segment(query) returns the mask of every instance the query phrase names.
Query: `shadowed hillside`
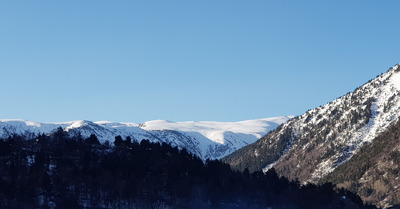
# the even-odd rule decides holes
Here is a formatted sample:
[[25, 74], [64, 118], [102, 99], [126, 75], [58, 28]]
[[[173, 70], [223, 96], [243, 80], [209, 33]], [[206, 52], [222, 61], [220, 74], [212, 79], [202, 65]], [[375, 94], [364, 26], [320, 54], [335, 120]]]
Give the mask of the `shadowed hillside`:
[[253, 173], [232, 171], [228, 165], [216, 160], [208, 160], [204, 162], [184, 149], [180, 150], [165, 143], [152, 143], [147, 140], [143, 140], [139, 143], [129, 138], [115, 137], [114, 146], [107, 144], [100, 144], [95, 134], [85, 138], [76, 137], [72, 139], [60, 128], [50, 136], [40, 135], [30, 140], [20, 136], [14, 136], [0, 141], [0, 203], [3, 208], [266, 208], [270, 207], [275, 208], [374, 208], [363, 205], [359, 197], [343, 190], [334, 192], [332, 184], [300, 186], [299, 182], [290, 182], [285, 178], [280, 178], [273, 169], [266, 173], [258, 172]]

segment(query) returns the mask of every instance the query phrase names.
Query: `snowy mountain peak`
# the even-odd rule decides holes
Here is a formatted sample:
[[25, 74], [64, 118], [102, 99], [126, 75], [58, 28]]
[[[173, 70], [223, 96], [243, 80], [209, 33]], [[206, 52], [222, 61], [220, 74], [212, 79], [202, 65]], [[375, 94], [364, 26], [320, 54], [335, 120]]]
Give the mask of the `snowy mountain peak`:
[[[317, 169], [313, 172], [311, 181], [315, 181], [323, 177], [334, 170], [338, 166], [350, 159], [360, 148], [369, 143], [392, 124], [400, 118], [400, 77], [399, 64], [384, 73], [355, 90], [355, 91], [340, 98], [311, 112], [308, 112], [301, 116], [303, 120], [303, 127], [309, 124], [319, 125], [323, 123], [328, 123], [335, 120], [335, 126], [323, 125], [326, 129], [331, 129], [324, 138], [329, 141], [335, 149], [341, 147], [342, 150], [329, 158], [323, 160], [317, 165]], [[306, 118], [314, 115], [318, 116], [307, 123]]]
[[103, 144], [105, 141], [113, 142], [115, 136], [130, 137], [137, 140], [148, 139], [154, 142], [165, 142], [181, 148], [184, 148], [204, 159], [209, 158], [220, 158], [246, 145], [254, 142], [261, 137], [284, 122], [294, 117], [277, 117], [255, 120], [250, 120], [238, 122], [223, 122], [201, 121], [175, 122], [164, 120], [158, 120], [148, 121], [140, 124], [134, 123], [125, 123], [105, 121], [94, 122], [86, 120], [82, 120], [59, 123], [41, 123], [22, 120], [0, 120], [0, 137], [5, 138], [13, 134], [18, 134], [22, 135], [43, 133], [48, 134], [59, 127], [61, 127], [71, 135], [75, 135], [79, 134], [83, 137], [88, 137], [94, 133]]
[[243, 136], [242, 140], [248, 144], [254, 142], [254, 138], [259, 138], [270, 130], [275, 128], [277, 124], [280, 124], [293, 117], [288, 117], [280, 117], [263, 119], [242, 121], [238, 122], [224, 122], [202, 121], [175, 122], [164, 120], [159, 120], [149, 121], [144, 123], [140, 125], [141, 128], [148, 131], [157, 130], [173, 130], [180, 131], [188, 133], [199, 133], [203, 136], [217, 143], [222, 144], [226, 144], [226, 136], [230, 134], [242, 134]]
[[274, 167], [279, 173], [293, 179], [298, 179], [303, 182], [317, 182], [322, 178], [350, 159], [359, 149], [368, 144], [381, 133], [400, 118], [400, 74], [399, 65], [397, 65], [353, 91], [327, 104], [308, 111], [302, 115], [287, 122], [277, 129], [272, 131], [255, 143], [229, 156], [225, 160], [233, 166], [242, 169], [248, 167], [251, 171]]
[[86, 120], [80, 120], [76, 121], [73, 121], [72, 124], [71, 124], [65, 128], [65, 131], [69, 131], [71, 129], [80, 128], [86, 126], [96, 126], [96, 124], [94, 122]]

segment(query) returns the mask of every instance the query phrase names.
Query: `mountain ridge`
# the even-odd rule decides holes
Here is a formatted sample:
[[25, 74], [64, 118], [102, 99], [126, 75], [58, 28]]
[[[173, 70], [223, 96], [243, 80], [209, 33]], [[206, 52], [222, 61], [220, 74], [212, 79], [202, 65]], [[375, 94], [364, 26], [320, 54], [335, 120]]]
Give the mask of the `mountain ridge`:
[[[359, 145], [370, 142], [376, 135], [384, 130], [400, 116], [400, 100], [398, 96], [400, 89], [399, 85], [400, 81], [399, 64], [387, 71], [387, 72], [368, 82], [354, 91], [347, 94], [329, 103], [308, 111], [302, 115], [296, 117], [285, 123], [256, 142], [261, 147], [267, 147], [271, 144], [280, 151], [279, 158], [286, 155], [294, 147], [302, 145], [302, 149], [306, 149], [310, 146], [308, 137], [320, 138], [320, 142], [335, 141], [347, 148], [347, 150], [343, 149], [340, 156], [335, 156], [337, 165], [344, 162], [357, 150]], [[323, 169], [324, 162], [320, 162], [319, 166], [320, 170], [315, 173], [315, 177], [320, 174], [324, 176]], [[275, 158], [263, 163], [262, 169], [279, 159]], [[260, 149], [254, 149], [252, 154], [255, 158], [259, 156]], [[230, 161], [228, 156], [227, 161], [235, 166], [235, 162]], [[316, 137], [311, 137], [312, 132], [319, 135]], [[346, 137], [350, 137], [350, 140], [345, 141]], [[355, 127], [351, 130], [345, 127]], [[281, 144], [276, 144], [278, 140]], [[335, 122], [335, 124], [326, 124]], [[351, 131], [357, 131], [352, 134]], [[301, 135], [301, 140], [298, 139]], [[242, 149], [249, 149], [245, 147]]]
[[254, 143], [244, 147], [222, 159], [235, 168], [241, 170], [248, 168], [251, 172], [259, 170], [267, 170], [272, 167], [281, 175], [293, 180], [298, 180], [302, 183], [317, 183], [341, 165], [347, 162], [365, 146], [372, 143], [374, 139], [387, 130], [393, 124], [400, 120], [400, 74], [399, 63], [397, 65], [349, 93], [330, 102], [309, 111], [286, 122]]
[[113, 142], [115, 136], [119, 135], [124, 138], [128, 136], [137, 140], [148, 139], [154, 142], [166, 142], [171, 144], [180, 148], [184, 148], [203, 159], [218, 159], [248, 144], [252, 143], [280, 124], [292, 118], [292, 116], [277, 117], [235, 122], [194, 121], [179, 122], [175, 122], [164, 120], [156, 120], [138, 123], [102, 121], [93, 122], [86, 120], [80, 120], [64, 122], [46, 123], [42, 123], [18, 119], [0, 119], [0, 137], [5, 138], [13, 134], [32, 136], [35, 134], [43, 133], [47, 134], [59, 127], [73, 135], [79, 134], [83, 137], [88, 137], [92, 134], [96, 135], [101, 143], [105, 143], [106, 141]]

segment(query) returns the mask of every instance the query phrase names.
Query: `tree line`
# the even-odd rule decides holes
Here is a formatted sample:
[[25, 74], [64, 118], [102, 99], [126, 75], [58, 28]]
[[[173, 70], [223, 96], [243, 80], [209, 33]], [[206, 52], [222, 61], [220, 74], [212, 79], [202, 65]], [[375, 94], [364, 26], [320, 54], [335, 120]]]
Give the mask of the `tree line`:
[[101, 144], [95, 135], [85, 138], [79, 136], [70, 136], [60, 128], [49, 135], [40, 134], [32, 139], [27, 140], [24, 136], [12, 136], [0, 140], [0, 208], [187, 208], [346, 208], [376, 208], [370, 205], [364, 205], [358, 196], [344, 190], [335, 190], [332, 184], [317, 185], [309, 184], [302, 187], [298, 181], [292, 182], [283, 177], [279, 177], [276, 172], [272, 169], [265, 173], [261, 172], [250, 173], [247, 169], [242, 172], [233, 170], [226, 164], [218, 160], [208, 160], [204, 161], [183, 149], [179, 149], [164, 143], [153, 143], [148, 140], [143, 140], [139, 142], [128, 137], [124, 139], [120, 136], [116, 136], [112, 145], [108, 143]]

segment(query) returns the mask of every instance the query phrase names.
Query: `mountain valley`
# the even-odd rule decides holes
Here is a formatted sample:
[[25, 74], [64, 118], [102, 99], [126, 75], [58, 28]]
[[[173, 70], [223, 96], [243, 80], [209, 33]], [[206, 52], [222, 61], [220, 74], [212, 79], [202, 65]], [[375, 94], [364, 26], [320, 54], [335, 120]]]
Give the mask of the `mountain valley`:
[[299, 116], [286, 116], [236, 122], [190, 121], [184, 122], [175, 122], [164, 120], [157, 120], [140, 123], [130, 123], [103, 121], [94, 122], [85, 120], [55, 123], [42, 123], [23, 120], [0, 120], [0, 137], [7, 143], [13, 144], [15, 136], [22, 136], [33, 144], [44, 135], [50, 138], [54, 137], [60, 130], [71, 138], [88, 139], [95, 135], [102, 150], [112, 150], [119, 154], [121, 147], [115, 143], [117, 135], [124, 139], [130, 138], [138, 143], [153, 143], [177, 147], [185, 154], [186, 150], [208, 164], [210, 160], [221, 159], [235, 170], [241, 171], [245, 176], [271, 172], [288, 179], [298, 189], [307, 188], [307, 185], [336, 185], [337, 190], [345, 189], [360, 196], [365, 203], [372, 204], [382, 208], [388, 208], [400, 205], [400, 87], [400, 65], [396, 65], [353, 91], [329, 103], [310, 110]]

